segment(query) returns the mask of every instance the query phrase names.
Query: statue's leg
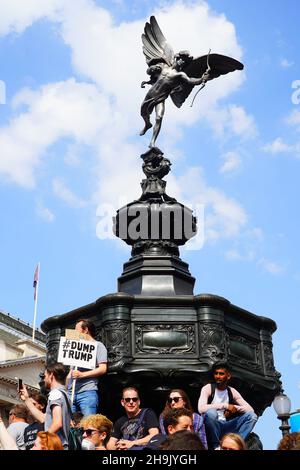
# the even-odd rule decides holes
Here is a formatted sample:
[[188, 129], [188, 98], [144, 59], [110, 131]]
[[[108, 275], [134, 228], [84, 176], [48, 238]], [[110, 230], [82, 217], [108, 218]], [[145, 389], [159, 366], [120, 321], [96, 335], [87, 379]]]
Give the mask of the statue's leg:
[[148, 129], [152, 127], [152, 122], [151, 124], [150, 117], [151, 113], [153, 110], [153, 105], [152, 107], [150, 102], [149, 104], [149, 100], [145, 100], [142, 104], [141, 109], [141, 115], [145, 123], [145, 125], [143, 129], [140, 133], [140, 135], [144, 135], [147, 131]]
[[156, 121], [153, 129], [153, 133], [151, 141], [149, 146], [150, 148], [155, 147], [156, 140], [158, 136], [160, 131], [165, 110], [165, 102], [163, 101], [155, 106], [156, 117]]

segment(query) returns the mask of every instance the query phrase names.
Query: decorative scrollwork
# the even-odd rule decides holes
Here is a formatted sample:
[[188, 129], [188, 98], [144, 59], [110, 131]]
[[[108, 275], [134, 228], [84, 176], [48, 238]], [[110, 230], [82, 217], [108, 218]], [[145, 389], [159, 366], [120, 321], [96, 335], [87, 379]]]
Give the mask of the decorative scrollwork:
[[201, 357], [209, 358], [213, 362], [219, 361], [225, 359], [225, 337], [223, 328], [217, 323], [210, 322], [206, 324], [204, 323], [200, 324], [199, 327], [200, 345]]
[[130, 355], [129, 325], [130, 324], [120, 321], [106, 323], [103, 328], [104, 344], [106, 345], [108, 352], [108, 362], [113, 363], [120, 361], [125, 355], [125, 357]]
[[278, 374], [275, 369], [274, 364], [272, 348], [272, 346], [273, 345], [264, 343], [263, 346], [263, 352], [265, 368], [266, 373], [273, 375], [278, 375]]

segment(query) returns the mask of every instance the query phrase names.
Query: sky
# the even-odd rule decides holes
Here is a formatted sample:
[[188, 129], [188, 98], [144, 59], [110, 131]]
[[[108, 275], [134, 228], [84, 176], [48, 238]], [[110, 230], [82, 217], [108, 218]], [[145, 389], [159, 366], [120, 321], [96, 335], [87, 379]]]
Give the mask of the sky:
[[[282, 375], [283, 387], [292, 402], [292, 411], [300, 407], [300, 338], [299, 321], [300, 299], [299, 209], [300, 123], [300, 86], [298, 21], [300, 9], [299, 0], [254, 0], [250, 2], [235, 0], [183, 1], [113, 0], [0, 0], [0, 207], [1, 219], [0, 242], [1, 258], [0, 309], [33, 324], [33, 276], [37, 262], [41, 263], [37, 325], [50, 316], [61, 314], [92, 302], [103, 295], [117, 291], [117, 279], [130, 255], [130, 249], [111, 234], [111, 218], [120, 206], [140, 196], [141, 166], [140, 154], [147, 150], [151, 135], [138, 136], [143, 124], [138, 110], [146, 92], [139, 84], [148, 78], [140, 38], [145, 22], [154, 13], [165, 36], [175, 51], [188, 49], [193, 56], [205, 55], [209, 50], [234, 57], [244, 63], [245, 71], [232, 73], [208, 83], [190, 108], [193, 93], [180, 110], [168, 102], [162, 129], [157, 143], [172, 162], [172, 171], [167, 177], [167, 193], [187, 204], [199, 214], [204, 206], [203, 230], [195, 242], [188, 243], [181, 253], [196, 281], [195, 294], [210, 293], [225, 297], [232, 303], [256, 314], [273, 318], [278, 328], [273, 337], [275, 366]], [[280, 438], [279, 422], [273, 409], [268, 408], [255, 427], [266, 449], [275, 449]]]

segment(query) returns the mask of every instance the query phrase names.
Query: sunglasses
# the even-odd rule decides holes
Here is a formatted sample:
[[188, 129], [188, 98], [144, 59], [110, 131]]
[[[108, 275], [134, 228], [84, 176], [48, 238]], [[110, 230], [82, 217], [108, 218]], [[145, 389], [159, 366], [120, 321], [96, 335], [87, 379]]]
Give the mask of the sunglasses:
[[100, 433], [99, 432], [98, 430], [90, 429], [86, 429], [82, 432], [84, 433], [88, 436], [91, 436], [92, 434], [92, 433], [96, 432]]
[[167, 400], [170, 405], [173, 401], [176, 403], [178, 403], [181, 399], [182, 401], [182, 397], [175, 397], [171, 398], [171, 397], [167, 399], [169, 400]]
[[123, 399], [126, 403], [130, 403], [130, 401], [133, 401], [135, 404], [139, 399], [139, 397], [130, 397], [132, 398], [126, 397], [128, 398], [123, 398]]

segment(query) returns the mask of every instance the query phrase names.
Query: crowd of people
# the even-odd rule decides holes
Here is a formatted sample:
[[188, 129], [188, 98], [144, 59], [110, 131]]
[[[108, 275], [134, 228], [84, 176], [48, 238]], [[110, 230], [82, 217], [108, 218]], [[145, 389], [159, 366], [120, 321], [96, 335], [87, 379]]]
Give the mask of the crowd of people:
[[[45, 386], [48, 391], [48, 398], [37, 392], [29, 395], [25, 384], [19, 392], [21, 403], [13, 406], [9, 413], [9, 424], [7, 428], [0, 416], [0, 442], [2, 449], [9, 450], [195, 450], [232, 450], [263, 449], [259, 440], [251, 448], [249, 436], [257, 420], [254, 410], [243, 398], [237, 390], [228, 385], [231, 375], [229, 366], [225, 363], [215, 363], [212, 369], [212, 382], [202, 387], [198, 403], [198, 413], [193, 410], [189, 397], [183, 389], [174, 389], [170, 391], [161, 413], [158, 418], [152, 408], [142, 408], [138, 389], [132, 385], [122, 389], [121, 404], [125, 414], [113, 423], [109, 418], [99, 413], [98, 390], [98, 378], [107, 372], [107, 354], [105, 346], [97, 340], [97, 357], [95, 370], [69, 370], [61, 363], [47, 365], [45, 371]], [[300, 433], [293, 433], [281, 440], [278, 450], [300, 449]], [[95, 326], [88, 320], [78, 320], [75, 329], [79, 332], [86, 334], [95, 342]], [[74, 398], [71, 403], [72, 389]]]

